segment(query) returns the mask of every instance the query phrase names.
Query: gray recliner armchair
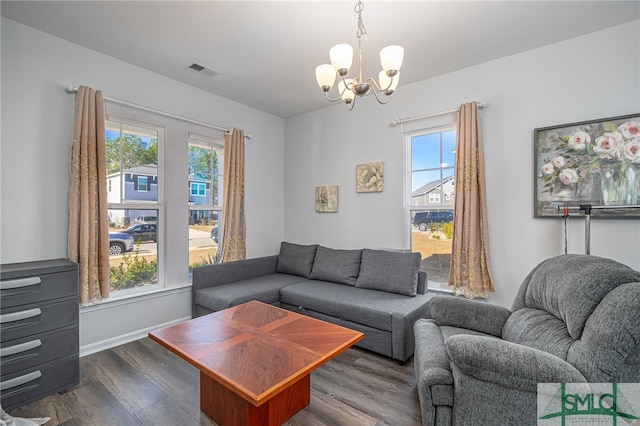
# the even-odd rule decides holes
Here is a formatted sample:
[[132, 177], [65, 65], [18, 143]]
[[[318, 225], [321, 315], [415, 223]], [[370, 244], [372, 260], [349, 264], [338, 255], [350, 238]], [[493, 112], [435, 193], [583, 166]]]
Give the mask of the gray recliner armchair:
[[486, 303], [448, 296], [439, 296], [432, 299], [432, 319], [421, 319], [414, 324], [415, 344], [414, 364], [424, 425], [535, 425], [537, 418], [537, 383], [640, 383], [640, 273], [616, 261], [590, 255], [562, 255], [547, 260], [536, 266], [524, 280], [510, 310]]

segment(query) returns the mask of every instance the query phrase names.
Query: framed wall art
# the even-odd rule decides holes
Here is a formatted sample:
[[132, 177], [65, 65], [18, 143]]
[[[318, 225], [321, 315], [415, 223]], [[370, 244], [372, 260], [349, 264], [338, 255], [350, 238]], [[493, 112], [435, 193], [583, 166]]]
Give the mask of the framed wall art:
[[315, 200], [316, 212], [328, 212], [332, 213], [338, 211], [338, 186], [317, 186], [315, 192]]
[[384, 166], [382, 162], [376, 162], [374, 163], [358, 164], [356, 167], [356, 192], [360, 193], [365, 192], [383, 192], [383, 179], [384, 175], [383, 170]]
[[[534, 133], [535, 155], [535, 195], [534, 206], [536, 218], [557, 217], [563, 216], [563, 207], [577, 207], [581, 205], [604, 206], [636, 206], [640, 197], [640, 114], [629, 115], [535, 129]], [[602, 209], [594, 217], [617, 218], [640, 218], [640, 208], [628, 209]]]

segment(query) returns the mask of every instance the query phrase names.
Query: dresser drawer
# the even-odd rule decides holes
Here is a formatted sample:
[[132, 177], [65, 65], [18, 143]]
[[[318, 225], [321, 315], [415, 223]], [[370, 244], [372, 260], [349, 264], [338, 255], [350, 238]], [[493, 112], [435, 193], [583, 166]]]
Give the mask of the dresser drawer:
[[59, 302], [27, 305], [17, 307], [3, 308], [0, 317], [0, 337], [2, 342], [13, 340], [69, 326], [78, 324], [79, 310], [78, 301], [74, 299]]
[[0, 305], [3, 309], [15, 306], [34, 303], [54, 299], [74, 297], [77, 299], [78, 291], [78, 287], [77, 271], [65, 271], [67, 272], [49, 273], [8, 279], [4, 278], [0, 281]]
[[42, 365], [36, 368], [24, 370], [3, 377], [0, 384], [1, 394], [1, 402], [2, 408], [8, 411], [36, 400], [53, 393], [67, 389], [79, 383], [79, 360], [77, 356], [70, 356], [57, 361]]
[[79, 345], [78, 326], [59, 332], [39, 334], [2, 343], [0, 350], [0, 371], [3, 378], [12, 373], [42, 364], [73, 354], [79, 354]]

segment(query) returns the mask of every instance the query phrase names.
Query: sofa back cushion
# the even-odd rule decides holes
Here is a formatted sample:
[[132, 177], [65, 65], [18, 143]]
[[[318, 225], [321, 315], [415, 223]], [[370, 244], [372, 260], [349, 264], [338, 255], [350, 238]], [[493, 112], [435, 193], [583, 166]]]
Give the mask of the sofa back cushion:
[[611, 291], [596, 308], [586, 323], [581, 339], [573, 344], [569, 350], [567, 361], [573, 365], [592, 383], [640, 383], [640, 279], [639, 282], [624, 284]]
[[302, 276], [309, 279], [317, 248], [317, 245], [301, 245], [282, 241], [276, 269], [276, 272]]
[[366, 288], [396, 293], [415, 297], [418, 284], [418, 271], [420, 266], [421, 258], [420, 253], [395, 252], [380, 250], [363, 249], [359, 274], [355, 286], [361, 288]]
[[312, 268], [310, 278], [316, 280], [320, 280], [350, 285], [355, 285], [359, 273], [361, 260], [362, 250], [342, 250], [334, 249], [318, 246]]
[[554, 257], [540, 263], [525, 279], [511, 308], [514, 312], [525, 307], [546, 311], [565, 323], [569, 334], [574, 340], [580, 339], [586, 322], [596, 307], [608, 293], [622, 284], [640, 281], [640, 272], [634, 270], [627, 266], [610, 259], [587, 255], [568, 254]]
[[591, 382], [631, 381], [640, 377], [640, 273], [616, 261], [589, 255], [562, 255], [547, 260], [537, 265], [525, 279], [512, 305], [512, 313], [503, 327], [502, 339], [536, 348], [553, 354], [571, 363]]

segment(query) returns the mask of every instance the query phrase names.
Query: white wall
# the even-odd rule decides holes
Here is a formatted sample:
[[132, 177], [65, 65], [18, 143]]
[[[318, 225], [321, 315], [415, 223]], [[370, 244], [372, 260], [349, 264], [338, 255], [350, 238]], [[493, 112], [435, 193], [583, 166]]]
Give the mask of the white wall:
[[[455, 109], [462, 103], [474, 100], [487, 102], [489, 106], [481, 114], [484, 143], [491, 264], [496, 290], [489, 301], [506, 306], [510, 305], [522, 280], [533, 267], [546, 258], [563, 253], [563, 229], [561, 219], [533, 219], [533, 130], [537, 128], [640, 112], [640, 20], [617, 27], [476, 66], [399, 88], [387, 106], [379, 106], [372, 97], [358, 100], [353, 111], [348, 112], [343, 105], [334, 105], [318, 111], [291, 118], [286, 121], [285, 184], [285, 236], [287, 240], [303, 243], [317, 243], [336, 248], [374, 247], [405, 248], [403, 220], [403, 138], [399, 127], [389, 126], [393, 119]], [[640, 270], [640, 220], [593, 220], [591, 230], [591, 254], [613, 258]], [[385, 162], [384, 193], [363, 194], [355, 192], [355, 164], [375, 161]], [[316, 213], [314, 209], [314, 188], [319, 185], [339, 185], [339, 213]], [[569, 252], [584, 253], [584, 220], [577, 219], [570, 222]], [[413, 123], [409, 127], [432, 127], [455, 121], [455, 115]], [[406, 61], [421, 52], [407, 52]]]
[[[403, 139], [399, 128], [388, 125], [393, 119], [452, 109], [464, 102], [477, 99], [490, 105], [482, 114], [487, 174], [487, 193], [493, 275], [498, 292], [490, 300], [508, 307], [522, 279], [535, 264], [564, 250], [561, 220], [533, 219], [533, 128], [640, 112], [640, 21], [401, 87], [387, 106], [379, 106], [373, 98], [361, 99], [351, 113], [339, 105], [284, 120], [219, 97], [2, 18], [1, 25], [1, 96], [2, 122], [0, 156], [0, 263], [66, 257], [68, 167], [74, 98], [63, 90], [67, 84], [82, 84], [104, 90], [104, 95], [222, 126], [240, 128], [253, 134], [246, 147], [247, 257], [275, 254], [282, 240], [304, 243], [317, 243], [336, 248], [376, 247], [381, 248], [406, 248], [403, 224]], [[149, 329], [188, 317], [191, 296], [188, 287], [152, 298], [85, 309], [81, 315], [81, 344], [85, 353], [144, 335]], [[597, 221], [592, 222], [592, 254], [611, 257], [640, 270], [640, 221]], [[186, 226], [168, 230], [168, 275], [177, 287], [186, 283]], [[355, 164], [378, 161], [385, 162], [385, 188], [383, 193], [355, 193]], [[315, 213], [314, 190], [317, 185], [340, 185], [339, 213]], [[574, 220], [570, 228], [570, 252], [583, 253], [583, 220]], [[187, 213], [182, 203], [168, 200], [166, 214], [171, 223], [186, 222]], [[177, 193], [186, 178], [179, 169], [169, 170], [168, 191]], [[173, 143], [168, 149], [169, 156], [185, 156], [186, 147]], [[453, 116], [418, 123], [430, 127], [453, 121]], [[418, 52], [406, 52], [409, 60]]]
[[[246, 184], [247, 256], [254, 257], [276, 253], [284, 235], [284, 120], [71, 43], [3, 18], [1, 22], [1, 105], [2, 109], [0, 253], [0, 263], [8, 263], [67, 257], [67, 240], [69, 157], [73, 122], [74, 96], [65, 91], [66, 84], [84, 85], [103, 90], [105, 96], [225, 127], [237, 127], [254, 136], [246, 145]], [[102, 342], [116, 343], [122, 337], [135, 338], [158, 325], [190, 317], [190, 292], [182, 290], [148, 299], [138, 299], [122, 304], [84, 309], [81, 313], [81, 347], [98, 349]], [[187, 250], [187, 157], [186, 124], [175, 123], [169, 127], [169, 139], [165, 152], [173, 165], [165, 170], [167, 203], [164, 212], [168, 225], [164, 248], [167, 260], [166, 279], [171, 287], [188, 285]], [[117, 112], [117, 107], [107, 102], [107, 111]]]

